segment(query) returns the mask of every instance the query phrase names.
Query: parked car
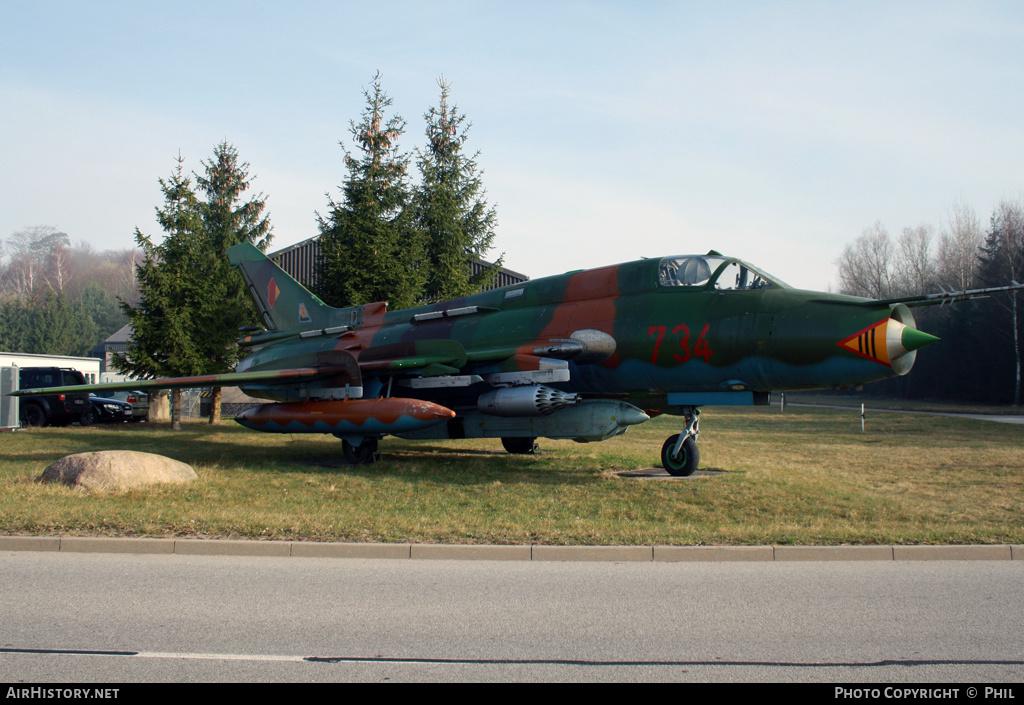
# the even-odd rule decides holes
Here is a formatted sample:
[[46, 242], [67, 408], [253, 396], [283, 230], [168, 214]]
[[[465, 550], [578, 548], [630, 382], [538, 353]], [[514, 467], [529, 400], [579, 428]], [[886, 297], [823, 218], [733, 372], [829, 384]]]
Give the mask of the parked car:
[[98, 397], [90, 393], [89, 398], [91, 406], [91, 411], [92, 421], [98, 423], [126, 423], [132, 419], [132, 407], [130, 403], [115, 399]]
[[132, 416], [130, 420], [134, 422], [143, 421], [147, 419], [150, 402], [148, 393], [139, 391], [122, 391], [109, 393], [109, 398], [120, 400], [131, 404], [132, 410]]
[[[19, 406], [21, 425], [25, 427], [38, 427], [52, 425], [65, 426], [77, 421], [85, 425], [90, 422], [92, 417], [88, 396], [83, 394], [66, 394], [36, 395], [21, 397]], [[19, 370], [19, 384], [21, 389], [29, 389], [81, 385], [86, 383], [84, 376], [80, 371], [68, 368], [46, 367], [26, 367]]]

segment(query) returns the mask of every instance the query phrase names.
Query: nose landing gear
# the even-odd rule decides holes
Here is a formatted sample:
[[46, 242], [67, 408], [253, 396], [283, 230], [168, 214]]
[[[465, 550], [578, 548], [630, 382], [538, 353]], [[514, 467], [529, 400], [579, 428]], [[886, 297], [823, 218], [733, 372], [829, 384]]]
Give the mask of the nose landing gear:
[[699, 432], [699, 417], [700, 411], [695, 407], [685, 407], [684, 412], [687, 423], [683, 433], [670, 436], [663, 445], [661, 452], [662, 465], [670, 475], [683, 477], [691, 475], [697, 468], [699, 464], [699, 450], [696, 443]]

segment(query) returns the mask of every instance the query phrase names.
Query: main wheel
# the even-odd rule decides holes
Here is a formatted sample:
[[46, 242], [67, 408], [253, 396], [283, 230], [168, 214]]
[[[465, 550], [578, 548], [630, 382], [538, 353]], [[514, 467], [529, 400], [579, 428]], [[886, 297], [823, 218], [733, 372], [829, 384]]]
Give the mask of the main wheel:
[[20, 420], [22, 425], [26, 427], [43, 427], [47, 425], [47, 419], [44, 411], [36, 404], [29, 404], [23, 406], [20, 411]]
[[502, 447], [510, 454], [534, 454], [536, 450], [536, 437], [501, 437]]
[[359, 446], [355, 446], [348, 441], [343, 439], [342, 442], [343, 454], [347, 462], [354, 465], [368, 464], [374, 462], [378, 448], [378, 438], [366, 437]]
[[672, 452], [680, 434], [675, 434], [667, 439], [662, 448], [661, 457], [663, 466], [670, 475], [683, 477], [691, 475], [697, 468], [699, 464], [699, 451], [695, 440], [691, 436], [685, 439], [680, 450], [679, 456], [673, 457]]

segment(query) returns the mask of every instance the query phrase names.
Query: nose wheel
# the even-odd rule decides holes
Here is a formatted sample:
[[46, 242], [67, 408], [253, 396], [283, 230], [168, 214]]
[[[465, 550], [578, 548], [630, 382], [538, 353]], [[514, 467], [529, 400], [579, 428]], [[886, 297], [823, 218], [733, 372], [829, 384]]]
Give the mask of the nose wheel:
[[675, 434], [667, 439], [661, 451], [661, 457], [663, 466], [670, 475], [677, 476], [689, 476], [696, 470], [699, 464], [699, 451], [693, 438], [684, 438], [682, 445], [678, 453], [673, 452], [681, 434]]
[[686, 428], [683, 433], [670, 436], [663, 445], [661, 452], [661, 459], [663, 467], [670, 475], [683, 477], [692, 475], [698, 467], [700, 456], [696, 441], [699, 434], [699, 410], [691, 407], [684, 412], [687, 420]]

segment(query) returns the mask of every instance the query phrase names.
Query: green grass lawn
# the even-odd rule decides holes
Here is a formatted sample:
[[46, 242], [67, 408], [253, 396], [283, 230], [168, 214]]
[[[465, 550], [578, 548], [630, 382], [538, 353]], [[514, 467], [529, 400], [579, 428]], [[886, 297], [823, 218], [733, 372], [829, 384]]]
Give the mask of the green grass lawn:
[[[227, 421], [219, 427], [193, 422], [176, 434], [164, 425], [41, 429], [0, 435], [0, 534], [217, 537], [341, 541], [631, 545], [1024, 543], [1024, 426], [930, 416], [879, 414], [869, 418], [866, 433], [860, 431], [859, 409], [769, 408], [710, 408], [702, 415], [701, 470], [717, 471], [707, 476], [673, 479], [620, 477], [617, 473], [656, 466], [662, 442], [682, 425], [677, 417], [659, 417], [615, 439], [595, 444], [542, 440], [540, 455], [509, 456], [496, 440], [410, 442], [388, 437], [381, 442], [384, 461], [366, 467], [340, 463], [340, 441], [332, 437], [260, 434]], [[109, 449], [129, 449], [165, 455], [192, 464], [200, 478], [195, 484], [93, 494], [36, 481], [46, 466], [66, 454]]]

